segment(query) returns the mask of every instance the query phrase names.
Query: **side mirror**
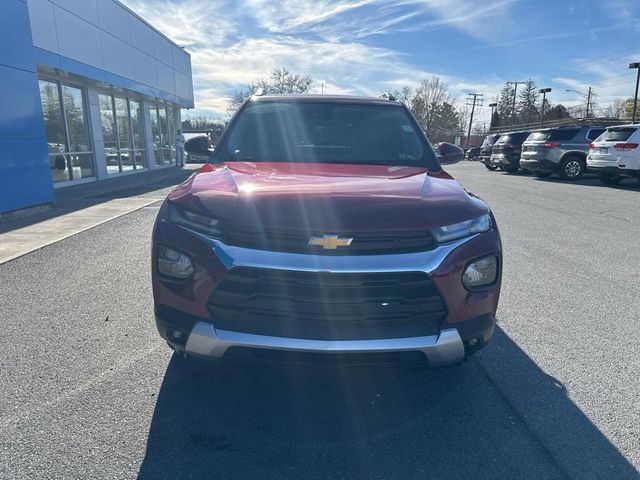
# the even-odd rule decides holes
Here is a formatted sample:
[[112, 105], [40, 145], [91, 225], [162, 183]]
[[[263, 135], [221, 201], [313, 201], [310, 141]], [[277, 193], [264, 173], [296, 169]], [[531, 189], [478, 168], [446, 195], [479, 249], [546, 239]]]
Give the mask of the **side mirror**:
[[185, 151], [191, 156], [198, 158], [204, 158], [208, 159], [214, 151], [209, 148], [209, 138], [205, 135], [200, 135], [202, 136], [197, 136], [190, 139], [185, 142], [184, 147]]
[[449, 165], [457, 163], [461, 161], [464, 157], [464, 150], [458, 146], [450, 143], [442, 142], [437, 144], [435, 151], [437, 159], [441, 165]]

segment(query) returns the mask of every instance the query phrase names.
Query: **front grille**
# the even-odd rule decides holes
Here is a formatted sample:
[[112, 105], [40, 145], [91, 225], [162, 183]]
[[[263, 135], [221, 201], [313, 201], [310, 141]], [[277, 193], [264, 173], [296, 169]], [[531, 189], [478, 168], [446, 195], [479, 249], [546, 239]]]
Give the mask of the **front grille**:
[[354, 238], [350, 245], [332, 250], [325, 249], [321, 246], [307, 245], [312, 237], [321, 237], [328, 232], [307, 232], [299, 230], [281, 230], [265, 229], [235, 225], [228, 225], [223, 235], [223, 242], [228, 245], [260, 250], [320, 255], [368, 255], [410, 253], [427, 251], [436, 247], [436, 241], [428, 230], [389, 232], [329, 232], [333, 234], [338, 234], [340, 238]]
[[412, 337], [437, 334], [447, 312], [443, 299], [428, 275], [420, 272], [368, 273], [347, 273], [305, 272], [238, 267], [230, 270], [213, 293], [208, 306], [215, 328], [239, 332], [282, 337], [329, 340], [346, 340]]

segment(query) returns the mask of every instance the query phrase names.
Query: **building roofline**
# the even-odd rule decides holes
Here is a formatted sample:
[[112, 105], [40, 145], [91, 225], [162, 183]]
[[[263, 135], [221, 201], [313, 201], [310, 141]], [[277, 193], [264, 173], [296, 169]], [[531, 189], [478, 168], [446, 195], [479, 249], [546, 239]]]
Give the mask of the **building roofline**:
[[136, 17], [145, 24], [159, 34], [165, 39], [173, 45], [185, 53], [190, 57], [191, 57], [190, 53], [186, 49], [186, 48], [178, 44], [144, 18], [138, 14], [126, 5], [120, 0], [112, 0], [116, 3], [122, 7], [131, 14]]

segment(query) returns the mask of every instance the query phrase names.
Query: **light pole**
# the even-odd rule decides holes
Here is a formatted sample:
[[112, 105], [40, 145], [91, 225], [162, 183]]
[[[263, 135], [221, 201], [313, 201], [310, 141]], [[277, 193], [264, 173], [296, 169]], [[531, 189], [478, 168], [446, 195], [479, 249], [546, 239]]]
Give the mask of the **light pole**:
[[493, 129], [493, 120], [494, 110], [497, 106], [499, 104], [495, 103], [490, 103], [489, 106], [491, 108], [490, 127], [490, 131], [494, 130]]
[[553, 89], [549, 88], [544, 88], [539, 90], [540, 91], [538, 92], [543, 94], [542, 106], [541, 119], [541, 127], [545, 126], [544, 125], [545, 104], [546, 98], [546, 93], [550, 92]]
[[629, 65], [629, 69], [636, 69], [637, 73], [635, 91], [633, 108], [632, 119], [632, 123], [635, 123], [636, 116], [636, 112], [638, 93], [638, 88], [640, 80], [640, 62], [635, 62], [637, 63], [630, 63]]
[[586, 112], [586, 118], [589, 118], [589, 111], [591, 102], [592, 92], [592, 88], [588, 86], [588, 92], [587, 94], [571, 89], [566, 89], [565, 91], [569, 92], [573, 92], [578, 94], [587, 99]]
[[508, 85], [513, 84], [514, 86], [514, 93], [512, 105], [512, 112], [510, 125], [512, 128], [514, 123], [515, 117], [515, 107], [516, 103], [517, 91], [518, 84], [526, 83], [523, 81], [516, 81], [514, 82], [507, 82]]

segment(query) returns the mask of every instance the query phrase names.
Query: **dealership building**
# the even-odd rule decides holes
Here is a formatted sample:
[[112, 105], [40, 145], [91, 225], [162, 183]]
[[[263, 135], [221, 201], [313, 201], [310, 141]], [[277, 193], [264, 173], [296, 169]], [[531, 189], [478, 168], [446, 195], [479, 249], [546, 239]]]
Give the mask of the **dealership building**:
[[81, 183], [96, 182], [125, 175], [133, 175], [176, 165], [175, 141], [181, 120], [180, 109], [194, 107], [190, 55], [117, 0], [0, 0], [0, 157], [0, 214], [54, 201], [56, 189]]

